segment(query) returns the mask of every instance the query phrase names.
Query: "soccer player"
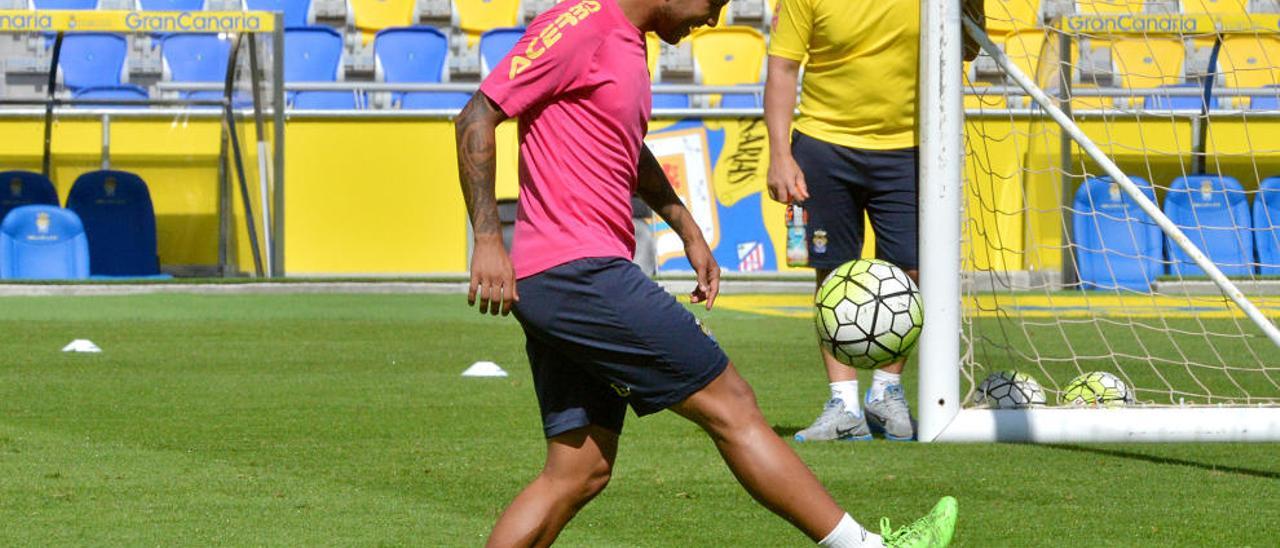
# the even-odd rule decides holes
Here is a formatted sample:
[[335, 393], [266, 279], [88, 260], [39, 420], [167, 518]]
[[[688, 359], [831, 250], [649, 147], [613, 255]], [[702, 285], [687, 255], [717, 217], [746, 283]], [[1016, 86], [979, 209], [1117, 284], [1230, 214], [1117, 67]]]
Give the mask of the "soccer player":
[[[719, 268], [702, 234], [644, 142], [651, 102], [644, 33], [650, 30], [674, 44], [698, 26], [713, 24], [727, 0], [565, 0], [536, 18], [505, 59], [495, 68], [456, 119], [460, 181], [475, 234], [468, 301], [489, 315], [514, 312], [523, 329], [548, 449], [543, 471], [517, 495], [493, 527], [489, 546], [544, 546], [552, 543], [566, 523], [609, 483], [627, 404], [641, 416], [669, 409], [699, 425], [707, 433], [738, 480], [756, 500], [825, 546], [946, 545], [952, 535], [956, 513], [955, 500], [945, 496], [927, 516], [901, 530], [871, 534], [842, 510], [793, 451], [765, 422], [751, 389], [715, 341], [701, 331], [692, 314], [634, 266], [630, 197], [635, 191], [680, 235], [698, 280], [690, 299], [711, 309], [718, 292]], [[512, 254], [504, 248], [495, 199], [495, 126], [509, 117], [518, 118], [520, 191]]]
[[[916, 105], [918, 84], [920, 0], [887, 0], [872, 2], [809, 0], [780, 0], [772, 25], [764, 106], [770, 149], [767, 183], [770, 196], [779, 202], [801, 204], [808, 216], [806, 230], [809, 262], [819, 286], [833, 269], [862, 255], [864, 212], [869, 216], [876, 238], [876, 257], [897, 265], [918, 281], [917, 235], [918, 223]], [[914, 428], [901, 381], [904, 360], [875, 370], [865, 397], [860, 393], [855, 370], [840, 363], [819, 344], [830, 387], [830, 397], [813, 425], [796, 433], [796, 441], [871, 440], [868, 418], [891, 440], [913, 440]], [[964, 0], [964, 10], [978, 22], [983, 21], [983, 0]], [[800, 63], [806, 63], [798, 118], [793, 121]], [[966, 38], [964, 56], [967, 61], [977, 56], [978, 46]]]

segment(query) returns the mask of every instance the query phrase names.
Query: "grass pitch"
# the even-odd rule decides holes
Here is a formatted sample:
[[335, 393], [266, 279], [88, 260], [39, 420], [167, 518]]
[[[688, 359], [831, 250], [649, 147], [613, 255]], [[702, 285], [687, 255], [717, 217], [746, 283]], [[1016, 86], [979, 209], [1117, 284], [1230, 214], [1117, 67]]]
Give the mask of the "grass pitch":
[[[540, 467], [544, 449], [520, 331], [514, 320], [483, 317], [466, 307], [463, 296], [377, 295], [125, 296], [0, 298], [0, 529], [0, 545], [480, 545], [502, 507]], [[961, 502], [957, 546], [1151, 545], [1275, 546], [1280, 529], [1280, 444], [1199, 444], [1058, 446], [917, 444], [877, 442], [795, 445], [803, 458], [854, 516], [874, 529], [883, 515], [900, 524], [925, 512], [940, 494], [954, 494]], [[735, 483], [708, 440], [692, 425], [666, 412], [643, 420], [629, 418], [612, 484], [560, 537], [564, 546], [803, 546], [807, 539], [755, 504]], [[826, 391], [807, 320], [718, 310], [707, 317], [719, 340], [757, 392], [766, 415], [783, 436], [806, 425], [818, 412]], [[464, 379], [459, 372], [481, 358], [498, 362], [512, 374], [506, 379]], [[100, 354], [62, 354], [61, 347], [76, 338], [89, 338], [105, 350]]]

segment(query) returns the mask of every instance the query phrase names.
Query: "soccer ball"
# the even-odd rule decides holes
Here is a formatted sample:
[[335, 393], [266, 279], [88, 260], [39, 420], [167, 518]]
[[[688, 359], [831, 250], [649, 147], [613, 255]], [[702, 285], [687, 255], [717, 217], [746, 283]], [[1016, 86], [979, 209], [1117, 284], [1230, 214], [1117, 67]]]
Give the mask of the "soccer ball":
[[975, 406], [997, 409], [1012, 409], [1045, 406], [1046, 401], [1045, 392], [1037, 381], [1029, 375], [1011, 370], [993, 373], [981, 382], [973, 396], [972, 401]]
[[1133, 393], [1123, 381], [1111, 373], [1096, 371], [1083, 374], [1075, 378], [1067, 385], [1062, 397], [1065, 404], [1076, 406], [1099, 407], [1118, 407], [1134, 403], [1135, 399]]
[[819, 340], [838, 361], [851, 367], [869, 369], [889, 364], [905, 358], [916, 343], [923, 321], [923, 309], [919, 289], [903, 270], [885, 261], [873, 259], [861, 259], [848, 262], [835, 269], [822, 283], [815, 298], [816, 311], [815, 320]]

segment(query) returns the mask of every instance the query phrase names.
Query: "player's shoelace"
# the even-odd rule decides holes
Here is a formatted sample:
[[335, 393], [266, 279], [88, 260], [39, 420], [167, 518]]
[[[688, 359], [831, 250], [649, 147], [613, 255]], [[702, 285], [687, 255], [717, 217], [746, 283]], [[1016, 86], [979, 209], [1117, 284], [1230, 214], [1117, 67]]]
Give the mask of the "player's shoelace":
[[891, 529], [889, 518], [885, 517], [880, 520], [881, 535], [884, 542], [889, 543], [895, 542], [906, 539], [923, 532], [925, 518], [922, 518], [896, 530]]
[[897, 413], [907, 413], [908, 406], [905, 399], [905, 394], [901, 385], [888, 385], [885, 389], [882, 400], [890, 412]]

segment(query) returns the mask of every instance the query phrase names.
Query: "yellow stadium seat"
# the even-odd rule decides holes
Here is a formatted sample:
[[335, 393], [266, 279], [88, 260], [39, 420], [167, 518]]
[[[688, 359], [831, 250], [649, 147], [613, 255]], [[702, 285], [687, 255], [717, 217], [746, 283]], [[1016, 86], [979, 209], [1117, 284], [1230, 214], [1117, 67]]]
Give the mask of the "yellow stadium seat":
[[1248, 0], [1182, 0], [1182, 13], [1187, 14], [1238, 14], [1242, 15], [1246, 13]]
[[[766, 50], [764, 35], [752, 28], [737, 26], [726, 26], [696, 31], [690, 38], [696, 79], [704, 85], [720, 86], [759, 84], [762, 80]], [[712, 107], [719, 104], [719, 96], [711, 96]]]
[[986, 92], [985, 88], [992, 84], [985, 82], [972, 82], [969, 76], [970, 68], [970, 63], [966, 62], [962, 74], [963, 83], [962, 90], [964, 94], [963, 101], [963, 108], [967, 110], [1002, 109], [1006, 108], [1006, 101], [1003, 95]]
[[469, 47], [477, 44], [482, 33], [495, 28], [513, 27], [520, 26], [520, 0], [453, 0], [454, 12], [454, 20], [456, 27], [465, 33]]
[[1076, 0], [1076, 10], [1078, 14], [1085, 15], [1135, 14], [1144, 13], [1147, 0]]
[[355, 28], [359, 34], [363, 44], [369, 44], [380, 29], [412, 25], [416, 22], [416, 0], [349, 0]]
[[658, 81], [658, 63], [661, 51], [661, 42], [655, 33], [646, 33], [646, 51], [649, 73], [652, 82]]
[[1144, 38], [1121, 39], [1110, 42], [1113, 71], [1117, 76], [1117, 84], [1126, 88], [1136, 89], [1157, 87], [1177, 84], [1181, 82], [1186, 53], [1183, 43], [1175, 38], [1164, 38], [1148, 37]]
[[[1072, 95], [1070, 99], [1071, 110], [1104, 110], [1114, 108], [1115, 104], [1114, 98], [1093, 95], [1089, 96], [1083, 95]], [[1097, 86], [1089, 84], [1074, 84], [1071, 89], [1073, 90], [1088, 89], [1096, 89]]]
[[[1039, 85], [1049, 87], [1056, 84], [1059, 65], [1059, 36], [1044, 30], [1030, 30], [1011, 34], [1004, 37], [1003, 44], [1005, 54], [1013, 63]], [[1071, 56], [1074, 64], [1079, 64], [1078, 45], [1074, 39], [1071, 43]]]
[[1040, 28], [1040, 0], [985, 0], [984, 4], [986, 20], [986, 28], [989, 34], [995, 35], [1004, 34]]
[[1224, 37], [1218, 60], [1218, 73], [1223, 75], [1222, 81], [1225, 86], [1249, 88], [1280, 85], [1280, 36], [1243, 34], [1241, 35], [1228, 35]]

